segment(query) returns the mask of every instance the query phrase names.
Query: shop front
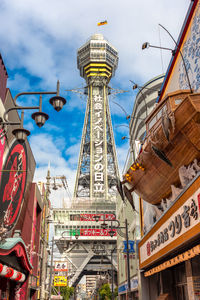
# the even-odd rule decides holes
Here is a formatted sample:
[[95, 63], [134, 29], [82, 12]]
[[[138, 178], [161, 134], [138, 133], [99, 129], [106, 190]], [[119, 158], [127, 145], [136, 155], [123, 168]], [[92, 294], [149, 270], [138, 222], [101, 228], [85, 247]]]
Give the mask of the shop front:
[[141, 277], [142, 299], [148, 300], [161, 299], [186, 300], [193, 300], [200, 299], [200, 238], [200, 174], [198, 173], [194, 179], [190, 182], [172, 204], [144, 237], [139, 244], [139, 250]]
[[[135, 277], [131, 279], [130, 282], [131, 289], [130, 293], [130, 297], [128, 298], [135, 300], [139, 299], [138, 296], [138, 279], [139, 278]], [[125, 300], [127, 299], [128, 285], [126, 281], [125, 283], [120, 285], [118, 289], [119, 299], [121, 300]]]
[[29, 275], [31, 271], [32, 267], [28, 257], [25, 245], [22, 238], [9, 238], [5, 239], [0, 242], [0, 299], [8, 299], [12, 300], [17, 299], [26, 299], [25, 296], [27, 294], [28, 282]]

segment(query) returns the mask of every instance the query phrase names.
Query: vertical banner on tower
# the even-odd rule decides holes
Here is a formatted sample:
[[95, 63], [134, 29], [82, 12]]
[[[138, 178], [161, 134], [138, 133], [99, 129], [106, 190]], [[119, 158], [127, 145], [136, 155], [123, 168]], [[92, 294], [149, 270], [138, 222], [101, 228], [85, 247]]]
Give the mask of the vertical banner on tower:
[[104, 107], [103, 86], [101, 87], [93, 87], [92, 98], [92, 125], [91, 123], [92, 129], [92, 141], [93, 139], [92, 148], [93, 146], [92, 153], [92, 165], [93, 171], [92, 169], [93, 177], [93, 193], [92, 197], [101, 198], [105, 197], [106, 190], [105, 183], [105, 155], [106, 155], [104, 150], [105, 136], [104, 132], [105, 130], [104, 126], [105, 122], [106, 113]]

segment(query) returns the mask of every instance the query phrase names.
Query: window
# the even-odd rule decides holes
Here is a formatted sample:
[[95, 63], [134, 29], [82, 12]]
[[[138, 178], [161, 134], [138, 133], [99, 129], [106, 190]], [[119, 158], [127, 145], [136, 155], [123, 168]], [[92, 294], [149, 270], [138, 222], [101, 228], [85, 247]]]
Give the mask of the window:
[[182, 101], [182, 99], [175, 99], [175, 105], [179, 105]]
[[156, 115], [149, 123], [149, 129], [151, 129], [156, 122]]

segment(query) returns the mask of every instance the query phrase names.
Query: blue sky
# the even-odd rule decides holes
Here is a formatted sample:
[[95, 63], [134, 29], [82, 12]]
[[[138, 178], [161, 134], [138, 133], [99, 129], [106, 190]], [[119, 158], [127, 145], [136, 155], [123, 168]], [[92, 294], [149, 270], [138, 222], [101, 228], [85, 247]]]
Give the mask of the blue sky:
[[[152, 78], [166, 71], [171, 56], [170, 52], [162, 52], [162, 61], [160, 50], [151, 49], [142, 52], [141, 47], [143, 42], [148, 41], [152, 44], [174, 48], [173, 43], [168, 35], [157, 25], [161, 22], [177, 40], [180, 31], [190, 3], [189, 0], [104, 0], [98, 1], [90, 0], [0, 0], [0, 50], [9, 75], [8, 85], [13, 96], [19, 92], [26, 91], [37, 91], [41, 90], [52, 91], [56, 90], [56, 80], [60, 79], [61, 89], [61, 95], [67, 98], [67, 104], [61, 112], [57, 113], [48, 103], [48, 97], [43, 97], [43, 111], [49, 114], [50, 118], [42, 129], [38, 129], [27, 112], [24, 127], [32, 131], [29, 139], [37, 165], [35, 180], [45, 181], [48, 163], [50, 160], [51, 168], [51, 175], [65, 175], [72, 194], [73, 192], [86, 105], [86, 99], [77, 94], [64, 91], [68, 89], [84, 88], [85, 83], [79, 74], [76, 63], [76, 57], [77, 49], [86, 42], [91, 35], [98, 32], [102, 33], [105, 37], [119, 52], [119, 64], [115, 77], [111, 80], [110, 87], [130, 91], [111, 99], [110, 104], [120, 170], [122, 170], [126, 155], [129, 147], [128, 140], [122, 141], [121, 137], [128, 134], [128, 128], [124, 126], [117, 126], [123, 124], [128, 125], [124, 113], [112, 100], [118, 103], [130, 114], [132, 110], [135, 96], [137, 92], [132, 90], [129, 80], [131, 79], [141, 85]], [[34, 105], [38, 102], [38, 97], [22, 97], [18, 104]], [[61, 197], [68, 198], [63, 190], [59, 196], [54, 196], [54, 206], [61, 205]], [[97, 22], [107, 20], [108, 24], [97, 28]]]

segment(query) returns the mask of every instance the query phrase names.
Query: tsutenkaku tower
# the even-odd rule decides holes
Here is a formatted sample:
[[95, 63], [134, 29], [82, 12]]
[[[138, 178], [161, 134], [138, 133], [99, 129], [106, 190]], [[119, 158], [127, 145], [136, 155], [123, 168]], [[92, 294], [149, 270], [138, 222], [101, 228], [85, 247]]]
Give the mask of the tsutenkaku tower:
[[109, 107], [108, 96], [111, 90], [108, 85], [111, 78], [115, 73], [118, 63], [118, 51], [105, 39], [102, 34], [95, 34], [77, 51], [77, 62], [80, 74], [86, 81], [87, 85], [85, 91], [88, 97], [83, 132], [78, 167], [75, 185], [74, 198], [86, 198], [92, 201], [114, 201], [116, 193], [116, 179], [119, 175], [116, 157], [115, 146], [113, 134]]

